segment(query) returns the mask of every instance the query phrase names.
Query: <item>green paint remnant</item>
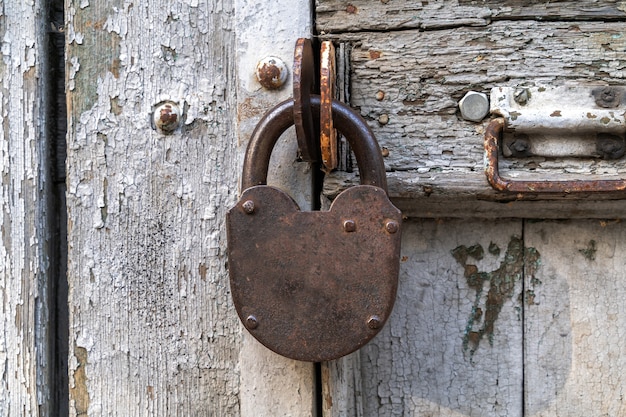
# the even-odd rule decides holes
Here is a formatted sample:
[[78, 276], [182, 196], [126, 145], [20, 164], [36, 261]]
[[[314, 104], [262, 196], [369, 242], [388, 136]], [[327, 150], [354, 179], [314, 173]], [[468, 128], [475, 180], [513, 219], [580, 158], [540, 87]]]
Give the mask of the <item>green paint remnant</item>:
[[470, 247], [462, 246], [458, 247], [452, 251], [452, 254], [455, 259], [458, 262], [464, 265], [466, 264], [468, 257], [471, 257], [478, 261], [483, 259], [484, 255], [484, 250], [481, 245], [476, 244]]
[[70, 107], [74, 120], [80, 120], [80, 115], [85, 111], [92, 108], [97, 101], [99, 79], [103, 80], [108, 72], [116, 78], [120, 78], [121, 64], [120, 60], [122, 37], [117, 33], [106, 28], [106, 24], [110, 17], [124, 8], [121, 0], [112, 0], [104, 2], [92, 2], [88, 8], [80, 8], [78, 0], [70, 0], [68, 8], [72, 7], [76, 11], [69, 23], [73, 27], [73, 31], [81, 36], [68, 44], [67, 51], [68, 61], [74, 57], [81, 66], [74, 76], [75, 87], [73, 91], [69, 91]]
[[585, 258], [590, 261], [595, 261], [596, 257], [597, 249], [597, 245], [595, 240], [590, 240], [587, 246], [588, 247], [584, 249], [580, 249], [579, 252], [584, 255]]
[[[478, 261], [484, 258], [484, 251], [481, 245], [465, 246], [460, 246], [451, 251], [452, 256], [464, 269], [464, 276], [469, 287], [476, 291], [475, 298], [463, 338], [463, 347], [465, 351], [469, 350], [470, 356], [474, 354], [483, 338], [487, 337], [489, 343], [493, 346], [494, 327], [506, 300], [512, 298], [517, 283], [527, 274], [534, 280], [536, 271], [540, 264], [540, 253], [534, 248], [524, 248], [521, 238], [513, 236], [508, 244], [504, 258], [497, 269], [490, 272], [480, 271], [476, 265], [472, 263], [472, 259]], [[499, 256], [500, 248], [491, 241], [488, 251], [492, 256]], [[484, 307], [480, 307], [484, 289], [488, 282], [488, 291]], [[532, 296], [533, 303], [535, 296], [533, 291]], [[539, 279], [534, 282], [540, 284]]]
[[501, 251], [498, 245], [491, 241], [488, 249], [489, 253], [495, 256], [499, 256], [501, 252]]

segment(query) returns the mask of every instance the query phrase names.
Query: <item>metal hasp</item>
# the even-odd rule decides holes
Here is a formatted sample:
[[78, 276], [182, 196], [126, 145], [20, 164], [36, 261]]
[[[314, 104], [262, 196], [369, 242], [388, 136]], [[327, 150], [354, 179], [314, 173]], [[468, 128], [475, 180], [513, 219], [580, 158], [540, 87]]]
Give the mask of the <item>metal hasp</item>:
[[294, 53], [293, 76], [293, 118], [298, 142], [299, 154], [302, 161], [309, 162], [317, 162], [320, 160], [319, 131], [315, 126], [311, 106], [311, 93], [315, 90], [316, 80], [314, 54], [311, 40], [303, 38], [299, 38], [296, 42]]
[[502, 117], [491, 120], [485, 132], [485, 154], [487, 179], [494, 189], [519, 193], [562, 193], [623, 191], [626, 187], [626, 180], [593, 180], [529, 181], [506, 179], [499, 174], [499, 154], [508, 157], [579, 157], [613, 159], [623, 158], [626, 147], [625, 139], [626, 127], [626, 88], [609, 86], [561, 86], [557, 87], [497, 87], [491, 90], [491, 112]]
[[[301, 211], [291, 197], [278, 189], [265, 185], [271, 152], [278, 138], [293, 122], [293, 100], [288, 100], [279, 104], [267, 113], [254, 131], [245, 156], [242, 185], [244, 190], [238, 204], [227, 213], [228, 252], [231, 292], [237, 312], [244, 325], [256, 339], [275, 352], [292, 359], [316, 362], [335, 359], [357, 350], [376, 335], [390, 316], [396, 296], [400, 259], [401, 213], [388, 199], [386, 191], [386, 177], [381, 153], [375, 138], [365, 121], [348, 107], [336, 101], [332, 102], [334, 125], [350, 142], [360, 168], [361, 184], [347, 189], [336, 198], [329, 211]], [[315, 113], [319, 113], [320, 99], [314, 95], [310, 102]]]

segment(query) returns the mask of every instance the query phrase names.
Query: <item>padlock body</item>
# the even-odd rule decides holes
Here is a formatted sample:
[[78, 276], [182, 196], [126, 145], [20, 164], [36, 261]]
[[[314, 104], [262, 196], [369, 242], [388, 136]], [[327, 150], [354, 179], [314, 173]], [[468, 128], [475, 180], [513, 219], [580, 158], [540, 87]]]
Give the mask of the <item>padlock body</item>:
[[336, 198], [329, 211], [301, 211], [291, 197], [274, 187], [262, 185], [248, 188], [227, 215], [228, 250], [231, 293], [238, 315], [252, 335], [270, 349], [286, 357], [306, 361], [326, 361], [346, 355], [360, 348], [377, 334], [391, 313], [396, 295], [400, 260], [401, 213], [389, 200], [384, 190], [376, 186], [361, 185], [348, 188]]

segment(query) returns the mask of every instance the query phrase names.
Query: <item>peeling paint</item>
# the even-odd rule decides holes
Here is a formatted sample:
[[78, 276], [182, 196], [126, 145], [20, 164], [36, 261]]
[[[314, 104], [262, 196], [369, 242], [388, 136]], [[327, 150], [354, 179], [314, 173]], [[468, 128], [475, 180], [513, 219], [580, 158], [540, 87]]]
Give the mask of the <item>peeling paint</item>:
[[[110, 16], [122, 7], [119, 0], [91, 6], [85, 0], [81, 0], [78, 8], [82, 10], [89, 6], [91, 13], [77, 12], [75, 7], [67, 26], [68, 42], [67, 56], [71, 66], [68, 77], [69, 90], [79, 89], [82, 93], [71, 96], [71, 112], [75, 119], [86, 110], [91, 108], [97, 101], [98, 80], [103, 80], [107, 72], [112, 73], [115, 78], [119, 78], [121, 69], [121, 46], [122, 38], [118, 33], [108, 30], [105, 26]], [[99, 50], [99, 55], [93, 52]], [[79, 71], [81, 64], [83, 68]]]
[[78, 417], [88, 417], [88, 411], [90, 403], [90, 398], [87, 386], [87, 382], [88, 380], [86, 372], [86, 367], [88, 363], [88, 351], [83, 347], [74, 346], [74, 355], [78, 363], [76, 368], [73, 373], [74, 385], [70, 389], [70, 396], [74, 403], [75, 412]]

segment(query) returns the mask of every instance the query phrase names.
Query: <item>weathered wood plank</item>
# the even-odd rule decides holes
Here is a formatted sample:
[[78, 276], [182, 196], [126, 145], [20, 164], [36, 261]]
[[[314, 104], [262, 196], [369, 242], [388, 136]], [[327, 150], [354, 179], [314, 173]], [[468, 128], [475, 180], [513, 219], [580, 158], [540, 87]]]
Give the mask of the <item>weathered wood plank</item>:
[[418, 1], [386, 0], [382, 1], [354, 0], [348, 2], [344, 0], [316, 0], [316, 18], [318, 31], [325, 34], [332, 33], [368, 31], [368, 30], [437, 29], [462, 26], [485, 26], [493, 21], [526, 19], [539, 20], [597, 20], [601, 21], [626, 19], [626, 6], [621, 2], [612, 0], [570, 1], [556, 1], [540, 0], [531, 2], [520, 0], [450, 0]]
[[[616, 23], [544, 23], [524, 21], [520, 22], [495, 22], [484, 28], [463, 28], [422, 32], [373, 33], [343, 34], [332, 39], [354, 45], [351, 54], [351, 103], [369, 122], [385, 152], [392, 198], [412, 199], [416, 202], [427, 194], [432, 198], [449, 199], [452, 206], [461, 199], [504, 201], [515, 200], [515, 195], [497, 193], [488, 185], [484, 172], [484, 130], [487, 122], [476, 123], [463, 120], [458, 111], [458, 102], [469, 89], [488, 93], [493, 86], [537, 85], [622, 83], [625, 68], [621, 53], [626, 47], [623, 25]], [[500, 171], [505, 177], [532, 178], [536, 180], [617, 178], [626, 173], [626, 162], [622, 159], [615, 161], [562, 158], [551, 159], [536, 158], [501, 158]], [[505, 207], [496, 203], [492, 208], [495, 212]], [[497, 215], [506, 215], [505, 209]], [[609, 198], [624, 198], [614, 195]]]
[[[614, 416], [626, 415], [625, 387], [626, 347], [624, 343], [626, 324], [626, 288], [624, 284], [626, 228], [622, 222], [580, 221], [561, 222], [534, 222], [526, 224], [524, 234], [528, 245], [536, 248], [542, 261], [537, 265], [528, 264], [525, 280], [525, 408], [528, 415], [539, 417], [581, 415]], [[536, 273], [529, 273], [528, 268], [535, 267]]]
[[[298, 37], [308, 37], [312, 27], [310, 3], [282, 1], [261, 4], [252, 0], [235, 0], [237, 41], [236, 47], [238, 81], [237, 88], [237, 130], [241, 154], [247, 145], [247, 141], [261, 116], [277, 103], [292, 96], [291, 71], [286, 84], [281, 89], [269, 91], [261, 88], [254, 75], [257, 62], [268, 55], [281, 58], [291, 70], [295, 44]], [[312, 364], [287, 359], [268, 350], [249, 334], [245, 334], [242, 343], [240, 358], [241, 377], [240, 381], [241, 399], [240, 411], [242, 416], [282, 414], [292, 416], [309, 417], [315, 414], [315, 372]], [[309, 164], [297, 162], [297, 143], [292, 129], [281, 138], [272, 155], [268, 183], [286, 190], [304, 210], [312, 208], [312, 182]]]
[[54, 366], [50, 353], [49, 297], [50, 293], [49, 273], [52, 267], [49, 258], [50, 238], [48, 197], [52, 186], [49, 173], [45, 110], [47, 95], [44, 83], [48, 80], [45, 55], [46, 26], [41, 16], [46, 16], [45, 3], [38, 1], [20, 2], [0, 0], [0, 38], [2, 42], [0, 66], [0, 111], [2, 116], [0, 130], [0, 205], [1, 209], [0, 222], [0, 295], [2, 299], [0, 316], [0, 416], [52, 416], [51, 400]]
[[410, 220], [403, 225], [402, 259], [398, 297], [390, 320], [380, 334], [360, 351], [362, 395], [363, 407], [361, 413], [345, 408], [351, 397], [341, 393], [340, 386], [324, 400], [336, 411], [329, 415], [390, 416], [424, 415], [443, 416], [522, 416], [522, 324], [519, 297], [522, 290], [523, 263], [525, 250], [521, 240], [521, 221], [498, 221], [494, 222], [454, 220]]
[[[139, 5], [122, 1], [104, 2], [72, 1], [67, 4], [69, 129], [68, 177], [70, 317], [70, 415], [230, 416], [275, 414], [280, 409], [293, 416], [310, 416], [313, 411], [313, 366], [275, 357], [242, 333], [229, 293], [224, 222], [225, 211], [236, 202], [241, 159], [249, 132], [262, 112], [278, 99], [253, 84], [254, 65], [269, 43], [259, 48], [260, 32], [285, 40], [289, 62], [298, 32], [290, 27], [277, 31], [269, 16], [284, 4], [277, 2], [263, 14], [259, 4], [232, 1], [152, 0]], [[149, 120], [155, 105], [164, 99], [176, 102], [185, 110], [183, 126], [168, 136], [152, 130]], [[304, 8], [285, 21], [290, 25], [303, 22], [292, 17], [301, 12], [310, 27], [310, 14]], [[296, 153], [278, 164], [290, 165]], [[266, 99], [256, 102], [252, 99], [255, 94]]]

